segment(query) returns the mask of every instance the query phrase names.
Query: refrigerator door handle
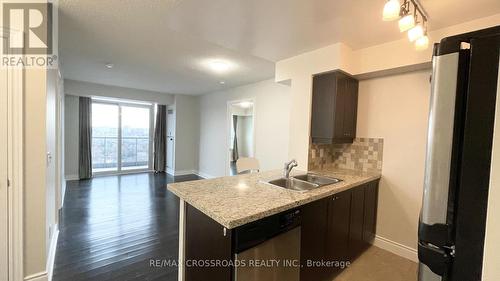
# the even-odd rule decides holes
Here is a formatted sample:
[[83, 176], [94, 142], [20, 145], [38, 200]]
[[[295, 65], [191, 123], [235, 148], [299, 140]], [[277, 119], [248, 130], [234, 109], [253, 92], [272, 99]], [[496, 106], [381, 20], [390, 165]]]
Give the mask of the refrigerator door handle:
[[442, 276], [446, 273], [451, 262], [452, 258], [448, 252], [445, 249], [439, 248], [431, 244], [420, 242], [418, 244], [418, 256], [420, 261], [428, 267], [431, 271], [437, 275]]

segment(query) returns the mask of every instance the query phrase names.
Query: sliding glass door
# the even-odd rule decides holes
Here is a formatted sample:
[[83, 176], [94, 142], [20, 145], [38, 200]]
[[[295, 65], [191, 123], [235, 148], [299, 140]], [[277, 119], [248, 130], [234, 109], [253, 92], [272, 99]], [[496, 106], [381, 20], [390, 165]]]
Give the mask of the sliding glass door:
[[115, 104], [99, 103], [93, 102], [92, 107], [92, 165], [93, 173], [118, 171], [118, 154], [119, 132], [120, 125], [119, 124], [119, 106]]
[[100, 101], [93, 101], [92, 108], [92, 159], [93, 173], [118, 173], [122, 171], [141, 170], [148, 170], [151, 168], [152, 140], [152, 105], [122, 103], [118, 103], [98, 100]]
[[150, 143], [150, 119], [151, 111], [149, 107], [121, 106], [121, 113], [122, 119], [121, 126], [121, 164], [122, 170], [145, 169], [149, 169]]

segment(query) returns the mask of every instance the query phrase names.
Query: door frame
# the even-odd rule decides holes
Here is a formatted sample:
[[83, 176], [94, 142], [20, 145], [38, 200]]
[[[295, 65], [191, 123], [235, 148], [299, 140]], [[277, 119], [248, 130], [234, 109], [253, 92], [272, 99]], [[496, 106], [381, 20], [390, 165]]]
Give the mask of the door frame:
[[[8, 120], [7, 125], [8, 129], [7, 136], [8, 153], [7, 158], [8, 179], [9, 183], [8, 190], [8, 266], [8, 281], [23, 280], [24, 276], [23, 267], [23, 161], [23, 144], [24, 137], [23, 133], [24, 111], [24, 70], [21, 68], [7, 68], [7, 78], [9, 83], [7, 86], [7, 108]], [[18, 37], [23, 36], [23, 32], [0, 27], [0, 37], [9, 40], [10, 36]]]
[[244, 98], [236, 100], [231, 100], [227, 101], [226, 119], [227, 125], [225, 135], [226, 133], [226, 142], [225, 151], [226, 155], [225, 172], [225, 176], [230, 176], [230, 169], [231, 155], [230, 151], [231, 143], [231, 134], [229, 133], [232, 129], [232, 121], [231, 106], [239, 103], [246, 102], [250, 102], [253, 104], [252, 111], [253, 123], [252, 121], [253, 141], [253, 157], [256, 157], [256, 152], [257, 154], [256, 147], [256, 134], [257, 136], [256, 129], [256, 97], [251, 97], [249, 98]]
[[105, 99], [101, 97], [91, 97], [91, 104], [97, 103], [114, 105], [118, 106], [118, 140], [122, 140], [122, 132], [121, 128], [122, 122], [121, 114], [122, 106], [149, 108], [149, 125], [150, 126], [149, 131], [148, 164], [148, 168], [144, 169], [137, 169], [121, 170], [121, 143], [118, 144], [117, 167], [117, 171], [91, 172], [95, 176], [114, 175], [131, 174], [135, 173], [151, 171], [153, 164], [153, 152], [154, 130], [154, 104], [145, 102], [137, 102], [137, 103], [118, 100], [112, 99]]

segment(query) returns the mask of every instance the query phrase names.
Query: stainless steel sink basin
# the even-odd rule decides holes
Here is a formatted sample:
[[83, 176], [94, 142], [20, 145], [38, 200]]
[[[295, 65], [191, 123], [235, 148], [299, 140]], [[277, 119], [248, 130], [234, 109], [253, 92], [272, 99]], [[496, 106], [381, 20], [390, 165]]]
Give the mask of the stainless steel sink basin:
[[307, 182], [293, 178], [279, 178], [279, 179], [268, 181], [268, 183], [277, 186], [287, 189], [298, 191], [306, 191], [314, 189], [319, 187], [319, 185], [317, 184]]
[[322, 186], [337, 183], [341, 181], [340, 179], [323, 176], [321, 176], [314, 174], [306, 174], [302, 175], [294, 176], [293, 178], [303, 181], [315, 184]]
[[270, 184], [284, 188], [296, 191], [306, 191], [315, 189], [319, 187], [340, 182], [341, 180], [336, 178], [326, 177], [313, 174], [307, 174], [303, 175], [294, 176], [289, 178], [281, 178], [269, 181], [267, 182]]

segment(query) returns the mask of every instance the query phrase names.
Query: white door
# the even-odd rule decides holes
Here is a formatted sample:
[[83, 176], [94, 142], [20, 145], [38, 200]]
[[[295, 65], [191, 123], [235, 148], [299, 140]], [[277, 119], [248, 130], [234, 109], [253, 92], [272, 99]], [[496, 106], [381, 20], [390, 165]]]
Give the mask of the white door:
[[167, 152], [166, 150], [167, 156], [167, 168], [168, 168], [171, 173], [173, 169], [174, 155], [174, 137], [168, 136], [167, 137]]
[[[8, 150], [7, 143], [7, 91], [7, 71], [0, 68], [0, 145], [0, 280], [8, 280], [8, 206], [7, 202], [8, 198], [8, 191], [7, 180], [8, 176], [7, 167], [8, 162], [7, 155]], [[3, 37], [0, 46], [0, 52], [2, 52], [1, 47], [3, 44]]]
[[167, 109], [167, 136], [174, 136], [175, 134], [175, 117], [174, 110], [172, 109]]
[[167, 172], [171, 172], [172, 173], [174, 169], [174, 158], [175, 126], [175, 114], [174, 109], [168, 108], [167, 109], [167, 142], [166, 155], [167, 153], [166, 160]]

